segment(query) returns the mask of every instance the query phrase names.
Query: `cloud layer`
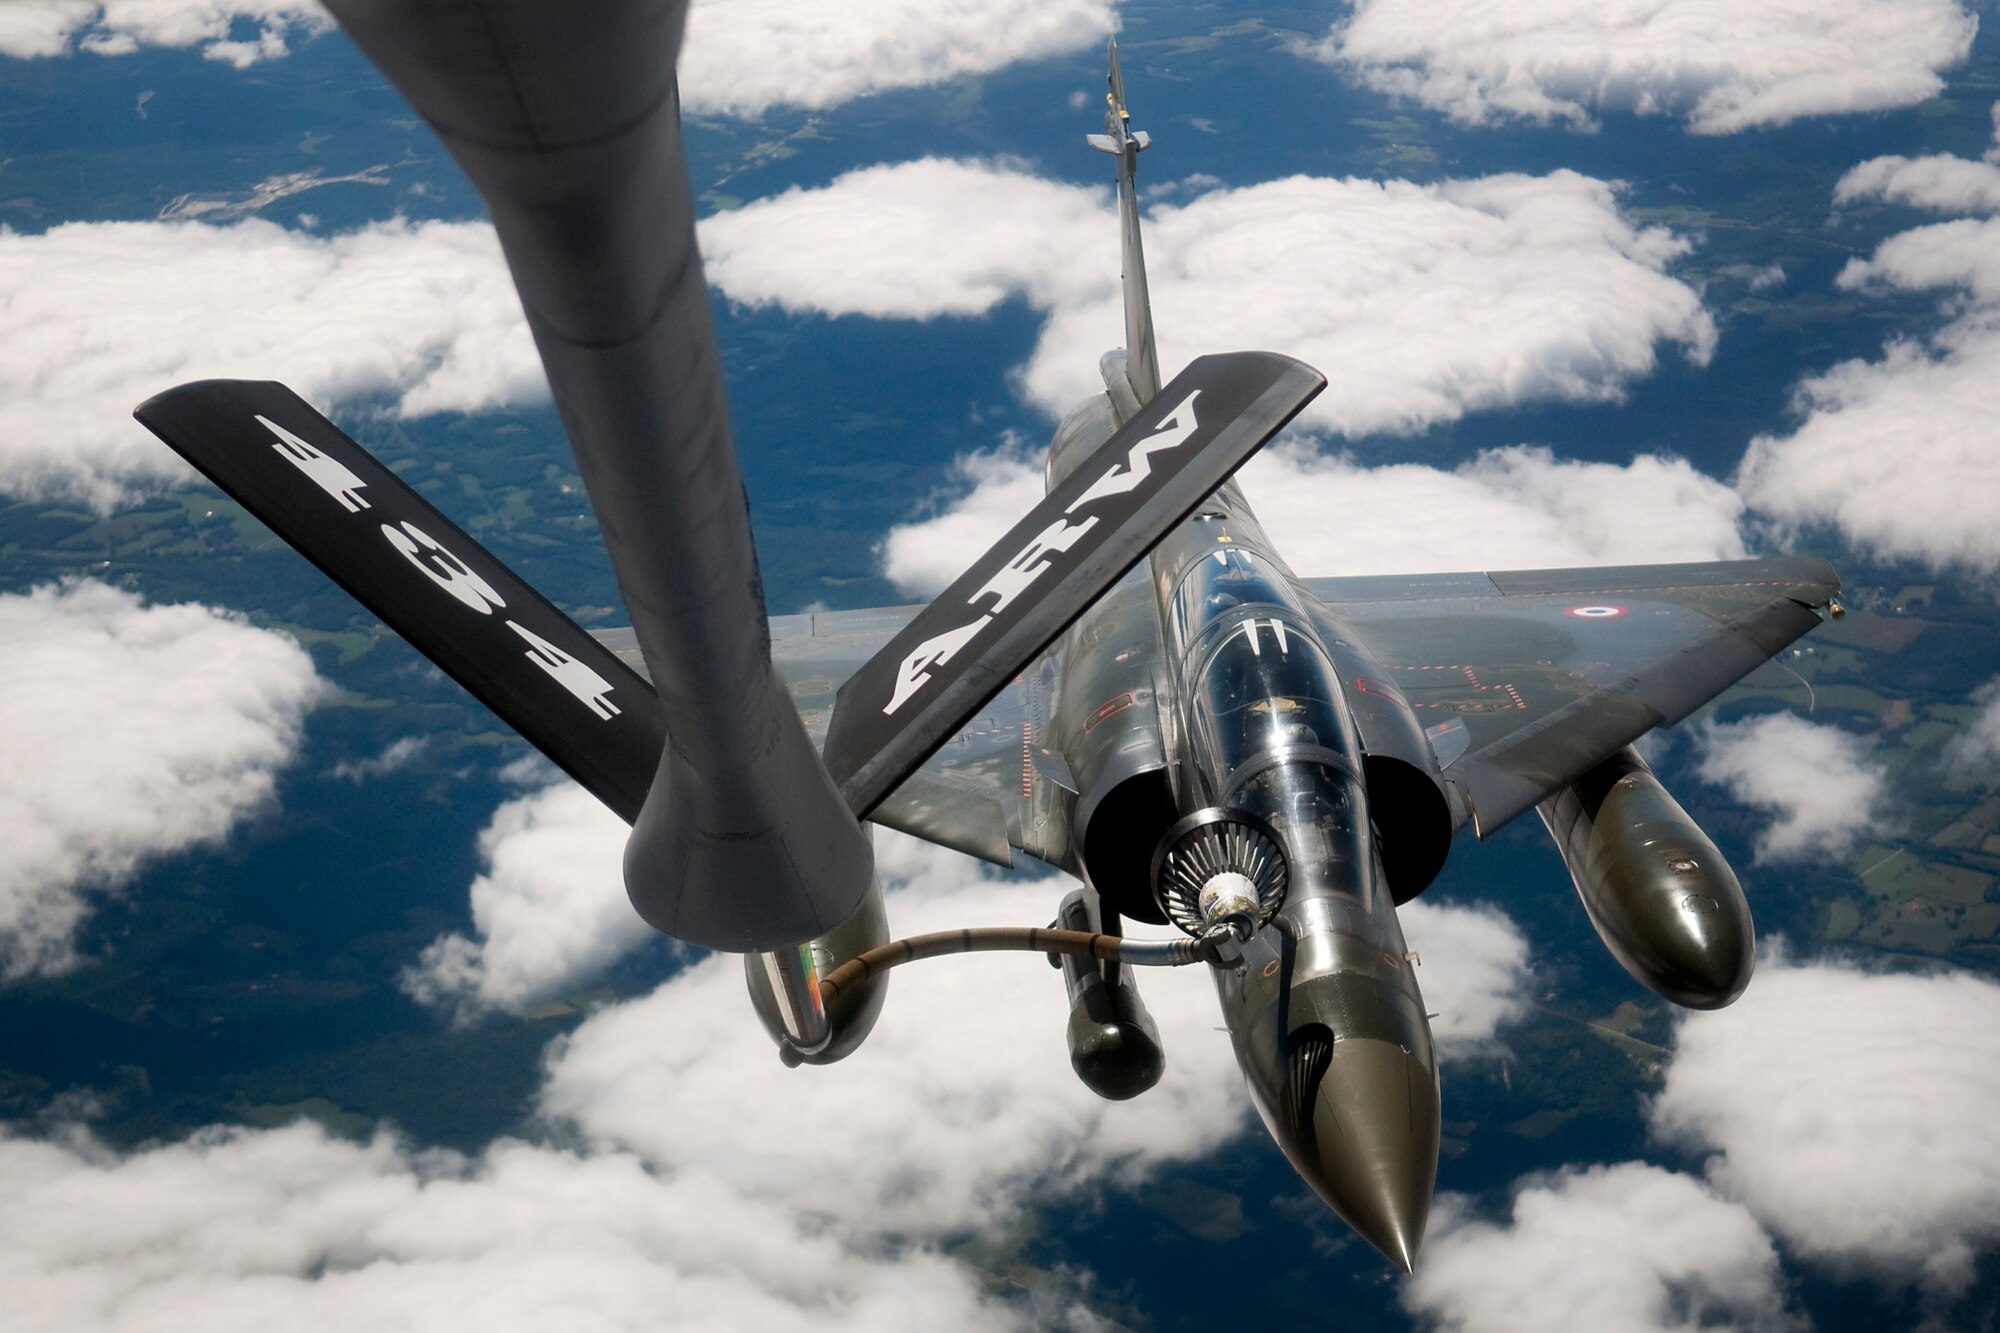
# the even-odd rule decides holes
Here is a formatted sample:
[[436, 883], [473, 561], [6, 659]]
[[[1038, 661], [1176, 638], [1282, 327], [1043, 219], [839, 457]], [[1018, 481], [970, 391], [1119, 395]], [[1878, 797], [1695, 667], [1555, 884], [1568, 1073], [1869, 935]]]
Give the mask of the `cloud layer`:
[[1405, 1307], [1450, 1331], [1603, 1327], [1637, 1331], [1703, 1328], [1790, 1329], [1804, 1324], [1788, 1304], [1779, 1251], [1842, 1275], [1918, 1283], [1930, 1294], [1954, 1295], [1973, 1277], [1973, 1258], [2000, 1235], [2000, 1124], [1989, 1114], [2000, 1085], [1991, 1036], [2000, 1020], [2000, 984], [1968, 974], [1879, 975], [1830, 960], [1799, 964], [1767, 952], [1746, 995], [1727, 1010], [1681, 1015], [1663, 1088], [1646, 1110], [1655, 1137], [1706, 1158], [1701, 1178], [1642, 1162], [1575, 1168], [1519, 1181], [1505, 1219], [1484, 1218], [1463, 1197], [1440, 1197], [1423, 1260], [1403, 1296]]
[[[1852, 260], [1838, 277], [1838, 286], [1851, 292], [1944, 291], [1952, 320], [1925, 345], [1905, 338], [1890, 342], [1879, 361], [1844, 361], [1798, 387], [1794, 407], [1803, 420], [1791, 435], [1761, 435], [1751, 442], [1735, 480], [1748, 501], [1786, 526], [1835, 525], [1849, 541], [1883, 558], [1919, 560], [1936, 568], [2000, 569], [2000, 531], [1990, 520], [2000, 501], [1992, 463], [1993, 441], [2000, 436], [2000, 403], [1990, 389], [2000, 378], [2000, 218], [1985, 216], [1927, 225], [1888, 237], [1869, 258]], [[1848, 172], [1836, 188], [1836, 202], [1878, 199], [1947, 212], [1991, 211], [2000, 206], [2000, 172], [1992, 164], [1948, 157], [1871, 159]]]
[[1531, 1178], [1516, 1190], [1506, 1222], [1484, 1221], [1452, 1195], [1440, 1199], [1421, 1263], [1403, 1293], [1404, 1306], [1454, 1333], [1539, 1333], [1552, 1328], [1674, 1333], [1693, 1329], [1768, 1332], [1800, 1326], [1786, 1308], [1784, 1281], [1775, 1247], [1747, 1208], [1717, 1198], [1698, 1180], [1637, 1161]]
[[1419, 955], [1419, 981], [1431, 1019], [1431, 1030], [1441, 1058], [1446, 1061], [1494, 1053], [1498, 1031], [1527, 1013], [1530, 972], [1528, 941], [1510, 918], [1492, 906], [1458, 907], [1420, 898], [1397, 909], [1410, 948]]
[[386, 394], [405, 417], [446, 410], [472, 411], [546, 396], [546, 385], [492, 231], [485, 223], [385, 222], [327, 239], [249, 219], [224, 227], [192, 223], [72, 223], [32, 236], [0, 231], [0, 489], [26, 499], [75, 498], [102, 510], [189, 475], [178, 458], [129, 417], [138, 402], [176, 384], [204, 377], [281, 378], [316, 403]]
[[836, 7], [807, 0], [706, 0], [691, 6], [680, 69], [686, 106], [690, 111], [755, 117], [778, 105], [818, 109], [889, 89], [933, 85], [1018, 62], [1066, 54], [1099, 44], [1117, 29], [1117, 0], [845, 0]]
[[[1528, 401], [1614, 400], [1628, 381], [1652, 372], [1660, 343], [1678, 344], [1698, 363], [1711, 353], [1716, 332], [1695, 291], [1666, 272], [1688, 247], [1664, 229], [1635, 227], [1619, 211], [1613, 186], [1567, 171], [1540, 177], [1511, 175], [1429, 184], [1297, 178], [1205, 194], [1183, 206], [1154, 208], [1146, 235], [1149, 278], [1167, 372], [1204, 352], [1275, 346], [1331, 371], [1333, 382], [1300, 420], [1350, 434], [1412, 431], [1480, 409]], [[1047, 312], [1049, 321], [1021, 379], [1030, 399], [1053, 415], [1101, 388], [1093, 371], [1103, 350], [1123, 344], [1114, 226], [1106, 192], [1053, 184], [1005, 166], [929, 159], [852, 172], [817, 190], [795, 189], [709, 220], [702, 235], [712, 278], [733, 301], [805, 311], [919, 319], [979, 313], [1013, 296]]]
[[1946, 761], [1954, 767], [1963, 768], [2000, 759], [2000, 677], [1987, 682], [1973, 693], [1971, 701], [1980, 710], [1972, 721], [1947, 747]]
[[93, 895], [117, 888], [148, 859], [219, 839], [245, 814], [271, 798], [277, 771], [293, 757], [303, 714], [322, 688], [309, 657], [293, 640], [200, 605], [148, 606], [136, 595], [88, 580], [0, 596], [0, 739], [7, 758], [0, 771], [0, 980], [64, 971], [78, 962], [73, 943]]
[[225, 62], [240, 69], [289, 54], [288, 39], [295, 27], [312, 34], [331, 25], [323, 9], [311, 0], [65, 0], [18, 0], [0, 7], [0, 55], [18, 58], [62, 56], [75, 49], [102, 56], [128, 55], [144, 46], [181, 48], [200, 47], [205, 58]]
[[1944, 86], [1938, 73], [1968, 56], [1978, 21], [1956, 0], [1760, 0], [1724, 5], [1692, 0], [1605, 4], [1594, 0], [1530, 0], [1498, 7], [1471, 0], [1355, 0], [1352, 12], [1311, 53], [1349, 68], [1370, 88], [1414, 99], [1463, 123], [1484, 124], [1509, 117], [1589, 128], [1602, 111], [1673, 115], [1697, 133], [1718, 134], [1787, 123], [1798, 118], [1911, 106], [1936, 95]]
[[[833, 1068], [785, 1070], [748, 1009], [739, 959], [721, 955], [693, 965], [649, 996], [595, 1014], [553, 1053], [541, 1105], [587, 1145], [576, 1153], [502, 1140], [472, 1159], [376, 1140], [366, 1147], [329, 1141], [315, 1129], [205, 1131], [188, 1141], [122, 1156], [76, 1136], [53, 1142], [0, 1138], [0, 1270], [12, 1308], [36, 1310], [38, 1323], [82, 1330], [173, 1328], [197, 1312], [207, 1328], [487, 1327], [726, 1328], [998, 1328], [1062, 1326], [1068, 1321], [1059, 1289], [1048, 1309], [999, 1308], [981, 1295], [981, 1275], [933, 1252], [946, 1237], [1002, 1234], [1030, 1199], [1088, 1199], [1230, 1138], [1250, 1123], [1227, 1040], [1215, 1031], [1212, 991], [1203, 975], [1148, 976], [1147, 994], [1171, 1050], [1167, 1080], [1137, 1103], [1107, 1104], [1083, 1089], [1067, 1066], [1062, 986], [1038, 957], [963, 958], [899, 971], [881, 1027], [861, 1054]], [[1024, 920], [1023, 884], [984, 877], [967, 859], [885, 834], [879, 856], [897, 929]], [[518, 813], [562, 822], [562, 799], [543, 792]]]
[[487, 869], [470, 887], [471, 906], [477, 939], [454, 933], [435, 940], [401, 979], [402, 988], [422, 1003], [448, 1007], [463, 1021], [490, 1010], [519, 1010], [594, 981], [606, 969], [656, 936], [630, 908], [621, 873], [626, 825], [579, 785], [566, 781], [503, 804], [479, 838], [480, 854]]
[[[1297, 446], [1266, 450], [1241, 472], [1242, 486], [1277, 549], [1301, 577], [1409, 573], [1736, 558], [1747, 553], [1739, 529], [1745, 507], [1735, 492], [1680, 460], [1643, 455], [1624, 465], [1562, 461], [1543, 448], [1493, 449], [1450, 471], [1413, 463], [1371, 467]], [[933, 515], [892, 529], [881, 546], [885, 575], [914, 596], [940, 591], [1043, 497], [1042, 469], [1019, 451], [1003, 450], [959, 459], [958, 472], [971, 489]]]
[[0, 1136], [0, 1168], [10, 1185], [0, 1204], [0, 1269], [11, 1309], [41, 1328], [165, 1333], [195, 1323], [216, 1333], [282, 1330], [691, 1329], [785, 1330], [807, 1325], [835, 1330], [1016, 1329], [1029, 1322], [983, 1297], [977, 1272], [921, 1249], [890, 1254], [857, 1250], [780, 1202], [760, 1203], [700, 1170], [665, 1173], [626, 1153], [574, 1154], [503, 1139], [474, 1158], [404, 1147], [384, 1136], [365, 1146], [336, 1141], [305, 1124], [274, 1131], [212, 1129], [183, 1142], [118, 1156], [86, 1140], [61, 1144]]
[[[684, 107], [692, 113], [756, 117], [777, 106], [820, 109], [889, 89], [934, 85], [1023, 61], [1068, 54], [1100, 43], [1117, 29], [1117, 0], [847, 0], [836, 8], [808, 0], [705, 0], [692, 6], [680, 66]], [[311, 35], [332, 26], [324, 10], [312, 0], [12, 0], [0, 8], [0, 55], [22, 58], [62, 56], [78, 50], [102, 56], [128, 55], [142, 47], [200, 48], [205, 57], [242, 68], [289, 55], [288, 38], [297, 30]]]
[[[1085, 1089], [1069, 1067], [1062, 1035], [1068, 1013], [1062, 988], [1036, 959], [1000, 955], [948, 959], [897, 971], [883, 1019], [861, 1054], [831, 1068], [786, 1071], [748, 1008], [740, 959], [723, 955], [693, 965], [652, 994], [593, 1016], [553, 1057], [541, 1105], [607, 1152], [635, 1152], [661, 1171], [712, 1170], [761, 1203], [777, 1205], [801, 1188], [851, 1236], [943, 1236], [967, 1229], [995, 1229], [1033, 1197], [1097, 1194], [1108, 1177], [1202, 1154], [1250, 1124], [1230, 1043], [1217, 1029], [1212, 989], [1201, 969], [1143, 973], [1140, 985], [1168, 1046], [1168, 1073], [1159, 1088], [1132, 1103], [1106, 1104]], [[567, 782], [506, 805], [481, 840], [494, 869], [473, 887], [481, 944], [455, 936], [425, 951], [425, 982], [448, 987], [451, 951], [469, 948], [476, 965], [457, 997], [469, 1003], [502, 1003], [587, 983], [640, 933], [615, 874], [623, 827]], [[1423, 982], [1445, 1058], [1483, 1053], [1525, 1000], [1527, 942], [1498, 911], [1419, 904], [1405, 910], [1410, 942], [1424, 957]], [[896, 935], [980, 924], [1017, 924], [1044, 915], [1065, 881], [998, 878], [965, 858], [893, 833], [877, 833], [878, 862]], [[574, 919], [555, 927], [565, 904]]]
[[1973, 1251], [2000, 1239], [2000, 1068], [1993, 1035], [2000, 1030], [2000, 984], [1968, 974], [1875, 975], [1831, 963], [1793, 965], [1767, 956], [1742, 999], [1728, 1009], [1684, 1017], [1665, 1084], [1650, 1113], [1655, 1131], [1670, 1141], [1709, 1155], [1708, 1180], [1726, 1195], [1747, 1205], [1795, 1251], [1818, 1262], [1888, 1273], [1952, 1289], [1969, 1278]]
[[[1546, 178], [1500, 177], [1432, 186], [1296, 179], [1202, 196], [1183, 208], [1157, 210], [1150, 242], [1160, 322], [1202, 341], [1166, 348], [1169, 355], [1280, 344], [1319, 364], [1345, 368], [1306, 419], [1342, 431], [1412, 430], [1484, 407], [1545, 399], [1604, 400], [1653, 367], [1657, 343], [1674, 341], [1704, 359], [1715, 333], [1694, 292], [1664, 271], [1685, 246], [1663, 231], [1630, 227], [1604, 183], [1564, 172]], [[547, 388], [491, 231], [485, 224], [392, 221], [325, 238], [253, 219], [237, 223], [70, 223], [33, 236], [0, 231], [0, 487], [19, 498], [76, 500], [104, 511], [187, 475], [173, 455], [127, 418], [132, 405], [169, 386], [202, 376], [277, 376], [320, 403], [388, 395], [403, 416], [537, 401]], [[1103, 349], [1120, 341], [1114, 234], [1101, 192], [1051, 183], [1002, 167], [928, 160], [850, 173], [822, 190], [794, 190], [704, 223], [711, 277], [732, 299], [828, 313], [910, 318], [976, 314], [1017, 295], [1048, 311], [1049, 325], [1021, 379], [1031, 399], [1054, 413], [1097, 388], [1090, 369]]]
[[1813, 723], [1791, 713], [1774, 713], [1726, 724], [1704, 722], [1696, 733], [1701, 778], [1728, 790], [1735, 800], [1772, 814], [1772, 823], [1758, 836], [1754, 853], [1756, 862], [1839, 861], [1880, 825], [1888, 775], [1867, 739], [1831, 725]]

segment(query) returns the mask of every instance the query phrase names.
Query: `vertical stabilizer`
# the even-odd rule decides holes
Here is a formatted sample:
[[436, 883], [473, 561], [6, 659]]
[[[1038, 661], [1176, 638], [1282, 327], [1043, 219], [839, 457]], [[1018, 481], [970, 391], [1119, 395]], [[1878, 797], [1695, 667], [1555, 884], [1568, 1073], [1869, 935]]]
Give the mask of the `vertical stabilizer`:
[[1147, 132], [1131, 130], [1115, 40], [1108, 43], [1109, 87], [1105, 134], [1087, 136], [1091, 147], [1118, 157], [1118, 199], [1122, 244], [1122, 268], [1126, 337], [1126, 375], [1138, 402], [1142, 404], [1159, 392], [1161, 381], [1145, 269], [1136, 186], [1137, 154], [1151, 145]]

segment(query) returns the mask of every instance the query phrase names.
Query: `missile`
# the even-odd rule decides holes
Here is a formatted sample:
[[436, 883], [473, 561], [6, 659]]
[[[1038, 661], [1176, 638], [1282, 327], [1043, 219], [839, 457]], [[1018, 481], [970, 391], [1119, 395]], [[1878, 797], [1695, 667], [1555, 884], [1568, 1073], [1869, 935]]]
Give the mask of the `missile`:
[[1629, 745], [1537, 807], [1568, 869], [1591, 922], [1610, 953], [1633, 978], [1670, 1001], [1689, 1008], [1716, 1009], [1735, 1001], [1748, 983], [1754, 963], [1754, 925], [1738, 879], [1711, 840], [1664, 789], [1642, 758]]
[[[1129, 968], [1088, 958], [1064, 956], [1053, 960], [1063, 973], [1071, 1004], [1067, 1033], [1073, 1069], [1088, 1088], [1107, 1100], [1126, 1100], [1147, 1091], [1159, 1081], [1164, 1069], [1163, 1048], [1156, 1025], [1141, 1000]], [[1096, 933], [1102, 929], [1097, 912], [1082, 890], [1074, 890], [1064, 899], [1056, 921], [1059, 928]]]

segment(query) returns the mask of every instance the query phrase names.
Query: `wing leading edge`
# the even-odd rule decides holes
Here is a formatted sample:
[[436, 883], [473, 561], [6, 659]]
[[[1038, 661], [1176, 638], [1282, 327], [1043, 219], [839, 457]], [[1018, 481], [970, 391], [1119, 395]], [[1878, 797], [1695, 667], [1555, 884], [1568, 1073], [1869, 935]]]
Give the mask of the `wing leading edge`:
[[1478, 836], [1486, 836], [1650, 729], [1679, 722], [1816, 625], [1837, 600], [1840, 581], [1830, 564], [1816, 557], [1574, 569], [1304, 579], [1333, 622], [1361, 641], [1385, 670], [1386, 682], [1347, 682], [1348, 688], [1386, 687], [1400, 693], [1433, 734], [1446, 780], [1457, 787]]

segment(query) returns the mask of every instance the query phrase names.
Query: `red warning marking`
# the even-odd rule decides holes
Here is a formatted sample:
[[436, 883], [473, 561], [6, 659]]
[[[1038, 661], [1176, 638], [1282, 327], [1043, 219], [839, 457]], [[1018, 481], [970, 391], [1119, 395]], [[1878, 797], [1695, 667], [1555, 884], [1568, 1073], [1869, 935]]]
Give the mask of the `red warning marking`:
[[1408, 703], [1404, 695], [1389, 682], [1358, 676], [1354, 679], [1359, 693], [1383, 695], [1400, 703]]
[[1565, 613], [1572, 617], [1592, 619], [1620, 617], [1627, 614], [1626, 608], [1612, 605], [1589, 605], [1569, 608]]
[[1137, 705], [1136, 693], [1128, 691], [1113, 698], [1099, 707], [1085, 723], [1084, 730], [1086, 734], [1109, 718]]
[[[1524, 710], [1528, 707], [1518, 689], [1510, 682], [1489, 684], [1481, 680], [1477, 670], [1472, 664], [1440, 664], [1414, 667], [1398, 666], [1390, 668], [1396, 670], [1429, 671], [1447, 671], [1461, 674], [1473, 691], [1482, 694], [1496, 690], [1505, 693], [1508, 703], [1487, 700], [1469, 701], [1461, 699], [1407, 704], [1413, 709], [1446, 709], [1456, 712], [1484, 712]], [[1365, 691], [1367, 682], [1362, 682]]]

